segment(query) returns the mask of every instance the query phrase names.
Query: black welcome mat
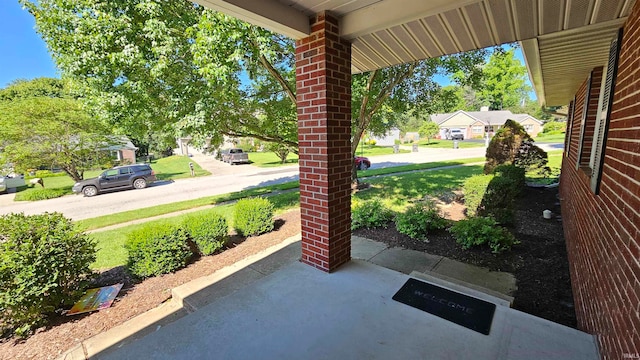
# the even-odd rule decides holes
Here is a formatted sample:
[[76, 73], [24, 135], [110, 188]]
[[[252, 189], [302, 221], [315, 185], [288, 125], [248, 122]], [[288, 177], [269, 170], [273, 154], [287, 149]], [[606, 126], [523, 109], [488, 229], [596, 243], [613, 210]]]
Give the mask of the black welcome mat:
[[489, 335], [496, 305], [491, 303], [424, 282], [410, 278], [393, 297], [394, 300], [419, 309], [486, 335]]

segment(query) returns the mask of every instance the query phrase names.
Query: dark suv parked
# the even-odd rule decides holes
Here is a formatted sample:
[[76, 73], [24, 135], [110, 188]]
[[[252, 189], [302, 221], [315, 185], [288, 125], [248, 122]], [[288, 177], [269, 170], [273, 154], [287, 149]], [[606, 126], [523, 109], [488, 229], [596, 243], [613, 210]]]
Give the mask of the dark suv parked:
[[131, 188], [142, 189], [157, 180], [154, 172], [148, 164], [136, 164], [116, 167], [105, 171], [96, 178], [86, 179], [76, 183], [72, 189], [74, 193], [83, 193], [85, 196], [90, 197], [98, 194], [107, 191]]

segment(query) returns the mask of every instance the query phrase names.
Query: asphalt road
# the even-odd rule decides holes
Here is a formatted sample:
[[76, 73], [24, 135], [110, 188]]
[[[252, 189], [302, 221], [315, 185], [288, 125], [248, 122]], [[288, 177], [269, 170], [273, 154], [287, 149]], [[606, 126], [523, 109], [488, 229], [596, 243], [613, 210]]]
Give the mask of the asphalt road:
[[[32, 202], [12, 202], [13, 194], [0, 195], [0, 214], [23, 212], [27, 214], [36, 214], [46, 212], [60, 212], [71, 219], [78, 220], [147, 207], [233, 192], [260, 186], [282, 183], [298, 179], [298, 166], [292, 166], [273, 168], [259, 168], [248, 165], [229, 165], [213, 160], [211, 156], [195, 154], [193, 160], [211, 172], [210, 176], [176, 180], [172, 182], [158, 182], [145, 189], [113, 192], [89, 198], [78, 195], [70, 195], [55, 199]], [[370, 157], [373, 169], [418, 163], [480, 157], [485, 155], [485, 148], [471, 148], [467, 149], [422, 149], [418, 152]], [[542, 144], [544, 150], [561, 149], [562, 144]]]

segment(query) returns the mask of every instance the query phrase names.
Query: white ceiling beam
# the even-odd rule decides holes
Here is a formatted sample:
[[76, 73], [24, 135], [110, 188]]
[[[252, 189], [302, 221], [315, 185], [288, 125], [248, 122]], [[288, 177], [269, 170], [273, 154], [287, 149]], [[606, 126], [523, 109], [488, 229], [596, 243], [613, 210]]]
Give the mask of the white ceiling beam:
[[310, 33], [310, 22], [309, 17], [291, 7], [285, 5], [275, 0], [192, 0], [195, 2], [207, 8], [213, 9], [247, 22], [270, 30], [277, 33], [296, 39], [307, 37]]
[[469, 4], [481, 2], [480, 0], [382, 0], [371, 5], [349, 13], [340, 19], [340, 25], [341, 37], [350, 40], [364, 35], [369, 34], [420, 19], [465, 6]]

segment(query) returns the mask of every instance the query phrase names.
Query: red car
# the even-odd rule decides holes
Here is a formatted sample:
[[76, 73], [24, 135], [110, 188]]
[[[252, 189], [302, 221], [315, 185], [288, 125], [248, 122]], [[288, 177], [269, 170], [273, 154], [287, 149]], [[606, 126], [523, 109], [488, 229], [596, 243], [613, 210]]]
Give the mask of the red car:
[[368, 158], [359, 156], [357, 156], [354, 158], [355, 166], [356, 164], [356, 169], [360, 170], [364, 170], [368, 169], [371, 165], [371, 163]]

